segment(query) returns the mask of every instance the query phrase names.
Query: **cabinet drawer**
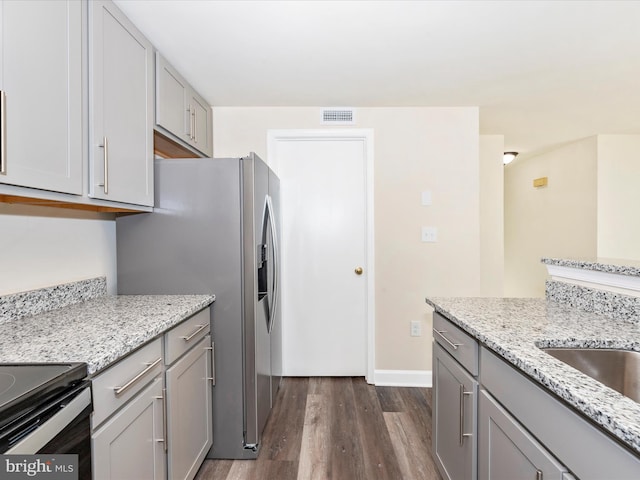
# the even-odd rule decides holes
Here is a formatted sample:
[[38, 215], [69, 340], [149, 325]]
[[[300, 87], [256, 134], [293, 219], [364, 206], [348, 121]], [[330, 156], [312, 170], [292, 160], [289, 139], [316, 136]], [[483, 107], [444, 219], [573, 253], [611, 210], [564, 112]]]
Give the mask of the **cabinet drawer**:
[[98, 375], [92, 381], [94, 410], [92, 424], [94, 429], [114, 412], [141, 390], [163, 370], [162, 357], [162, 343], [160, 337], [121, 360]]
[[478, 342], [458, 327], [438, 313], [434, 311], [433, 316], [433, 336], [435, 341], [440, 345], [474, 376], [478, 376], [478, 361], [479, 351]]
[[166, 365], [170, 365], [188, 350], [197, 344], [199, 340], [209, 334], [210, 330], [210, 309], [206, 308], [181, 323], [166, 333], [164, 337], [165, 347], [165, 361]]

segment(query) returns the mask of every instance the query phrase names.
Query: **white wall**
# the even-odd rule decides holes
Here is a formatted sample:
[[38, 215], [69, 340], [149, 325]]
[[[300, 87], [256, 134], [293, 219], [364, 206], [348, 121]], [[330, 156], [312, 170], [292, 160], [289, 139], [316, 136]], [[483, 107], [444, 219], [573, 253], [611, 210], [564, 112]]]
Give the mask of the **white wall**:
[[115, 293], [116, 269], [115, 242], [115, 222], [112, 214], [101, 214], [64, 209], [7, 204], [0, 203], [0, 250], [2, 259], [0, 263], [0, 295], [15, 293], [100, 276], [107, 276], [109, 293]]
[[640, 260], [640, 216], [636, 213], [640, 203], [640, 135], [598, 135], [597, 140], [597, 179], [598, 183], [597, 194], [597, 221], [598, 225], [597, 240], [597, 256], [601, 258]]
[[[589, 137], [528, 158], [519, 158], [505, 167], [505, 261], [504, 290], [505, 296], [522, 297], [543, 297], [547, 275], [545, 266], [539, 262], [542, 257], [577, 258], [595, 258], [597, 227], [596, 209], [597, 201], [597, 170], [596, 137]], [[533, 179], [548, 176], [548, 187], [533, 188]]]
[[504, 261], [504, 164], [503, 166], [504, 136], [500, 135], [480, 135], [480, 142], [480, 272], [481, 296], [498, 297], [503, 297]]
[[[357, 108], [357, 128], [373, 128], [375, 137], [374, 160], [376, 311], [376, 369], [391, 370], [431, 370], [431, 312], [423, 300], [427, 296], [457, 296], [480, 295], [479, 121], [477, 108], [409, 108]], [[214, 107], [214, 153], [216, 157], [239, 156], [253, 150], [263, 158], [267, 158], [267, 130], [272, 129], [320, 129], [320, 109], [315, 107]], [[421, 243], [420, 234], [422, 225], [437, 226], [438, 243]], [[423, 324], [423, 337], [409, 337], [410, 320], [420, 320]], [[421, 206], [421, 191], [432, 190], [433, 206]]]

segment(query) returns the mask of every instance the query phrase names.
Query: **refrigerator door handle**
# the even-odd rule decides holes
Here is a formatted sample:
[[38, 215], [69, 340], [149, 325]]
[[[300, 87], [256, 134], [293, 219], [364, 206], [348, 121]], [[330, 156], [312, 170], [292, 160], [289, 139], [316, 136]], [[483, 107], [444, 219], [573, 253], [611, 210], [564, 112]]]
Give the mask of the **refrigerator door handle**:
[[273, 276], [273, 284], [271, 294], [271, 301], [269, 304], [269, 313], [268, 332], [271, 333], [275, 319], [276, 312], [278, 307], [277, 302], [279, 290], [279, 274], [278, 240], [275, 225], [275, 217], [271, 198], [268, 194], [266, 197], [266, 208], [267, 212], [269, 229], [272, 241]]

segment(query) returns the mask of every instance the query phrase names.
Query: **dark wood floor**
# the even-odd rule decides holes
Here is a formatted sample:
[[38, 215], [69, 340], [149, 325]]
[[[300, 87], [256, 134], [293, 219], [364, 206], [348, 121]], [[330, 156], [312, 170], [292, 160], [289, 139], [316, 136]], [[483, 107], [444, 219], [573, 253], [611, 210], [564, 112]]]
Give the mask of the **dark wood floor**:
[[417, 388], [375, 387], [367, 384], [363, 378], [325, 377], [285, 378], [264, 433], [261, 450], [257, 460], [206, 460], [197, 475], [196, 480], [390, 480], [441, 480], [431, 457], [431, 389]]

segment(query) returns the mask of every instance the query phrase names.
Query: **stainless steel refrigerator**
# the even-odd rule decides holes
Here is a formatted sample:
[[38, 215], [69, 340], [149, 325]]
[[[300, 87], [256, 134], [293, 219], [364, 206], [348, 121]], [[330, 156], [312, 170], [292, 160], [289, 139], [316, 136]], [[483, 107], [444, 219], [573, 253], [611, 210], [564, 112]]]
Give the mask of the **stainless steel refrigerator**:
[[259, 157], [253, 153], [244, 158], [155, 160], [155, 205], [154, 212], [117, 217], [117, 281], [119, 294], [215, 294], [211, 324], [214, 345], [215, 383], [213, 390], [213, 420], [214, 442], [208, 458], [248, 459], [257, 457], [262, 432], [280, 384], [282, 365], [282, 342], [279, 303], [279, 179]]

